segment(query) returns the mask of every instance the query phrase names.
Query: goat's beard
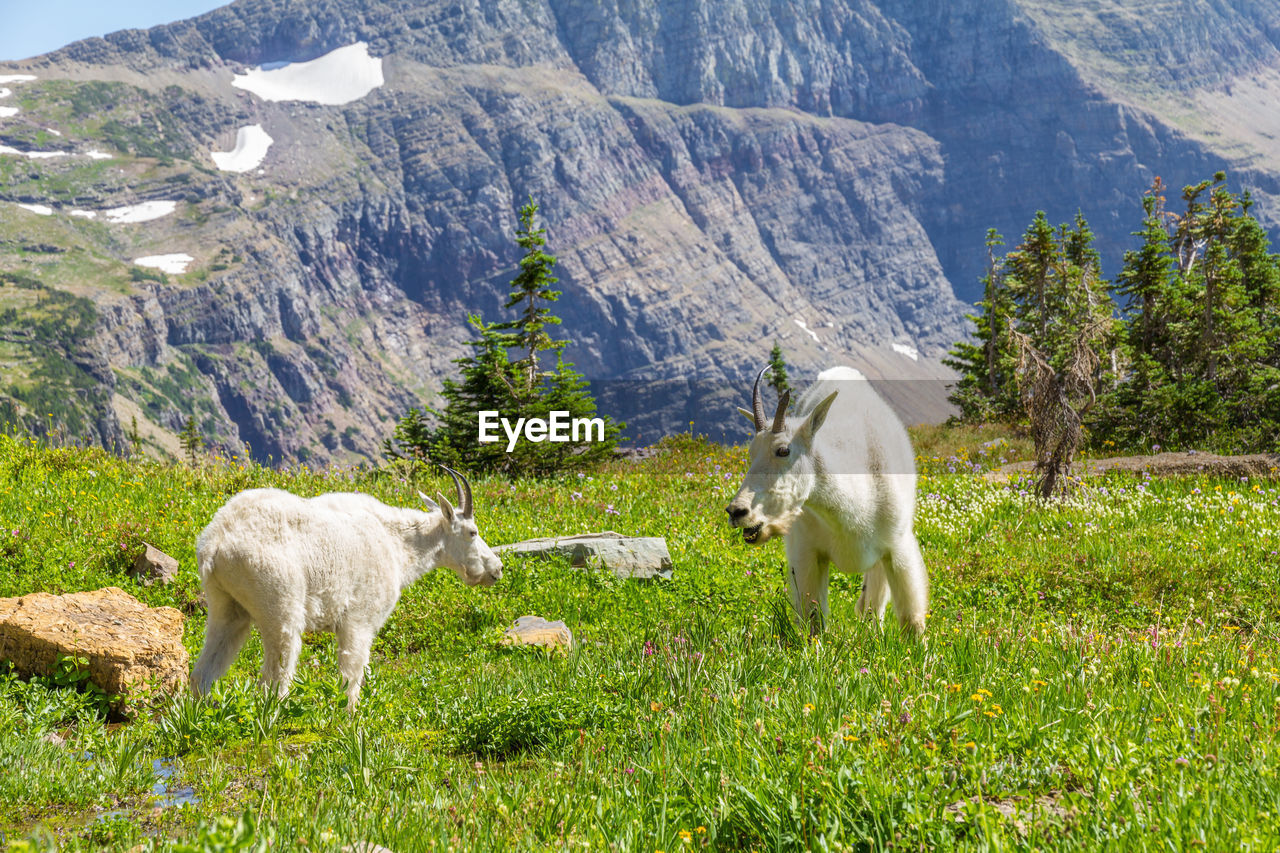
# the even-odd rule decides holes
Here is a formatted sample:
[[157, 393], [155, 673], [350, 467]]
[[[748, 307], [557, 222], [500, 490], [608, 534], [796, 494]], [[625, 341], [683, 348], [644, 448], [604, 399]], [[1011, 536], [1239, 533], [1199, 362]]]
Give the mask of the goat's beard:
[[753, 545], [762, 545], [777, 536], [785, 536], [801, 513], [797, 510], [780, 517], [763, 521], [756, 525], [742, 528], [744, 542]]

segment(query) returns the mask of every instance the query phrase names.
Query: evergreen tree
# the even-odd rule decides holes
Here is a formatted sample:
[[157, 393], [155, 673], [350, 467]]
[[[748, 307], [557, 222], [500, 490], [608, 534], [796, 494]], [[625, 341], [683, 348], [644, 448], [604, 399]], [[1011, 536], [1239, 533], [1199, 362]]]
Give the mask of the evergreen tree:
[[[1252, 198], [1227, 190], [1224, 173], [1183, 188], [1180, 213], [1167, 211], [1164, 185], [1158, 178], [1143, 198], [1138, 247], [1125, 253], [1113, 291], [1122, 308], [1118, 319], [1103, 281], [1091, 231], [1082, 216], [1054, 230], [1042, 212], [1037, 214], [1016, 249], [997, 259], [998, 234], [988, 233], [989, 264], [974, 339], [957, 345], [947, 363], [962, 373], [952, 397], [965, 419], [982, 420], [1026, 413], [1040, 446], [1073, 447], [1065, 430], [1074, 421], [1093, 438], [1132, 447], [1209, 447], [1220, 451], [1273, 450], [1280, 427], [1280, 258], [1271, 253], [1265, 230], [1251, 214]], [[1007, 406], [1007, 391], [1016, 385], [1023, 393], [1018, 406]], [[1045, 416], [1052, 429], [1035, 426]]]
[[983, 298], [977, 303], [978, 313], [968, 317], [975, 325], [973, 340], [958, 342], [943, 363], [960, 372], [961, 376], [948, 400], [960, 409], [962, 422], [982, 422], [1010, 417], [1019, 411], [1016, 393], [1012, 381], [1012, 363], [1007, 333], [1011, 320], [1013, 307], [1012, 296], [1005, 279], [1004, 260], [996, 252], [1005, 243], [996, 229], [989, 229], [986, 238], [987, 261], [986, 272], [982, 278]]
[[190, 415], [179, 435], [180, 443], [191, 465], [195, 465], [198, 453], [204, 444], [198, 429], [194, 415]]
[[139, 455], [141, 448], [141, 441], [139, 433], [136, 414], [131, 416], [131, 424], [128, 436], [130, 443], [131, 451], [131, 455]]
[[[603, 416], [603, 439], [595, 429], [568, 442], [520, 440], [509, 454], [503, 429], [496, 429], [500, 441], [482, 443], [478, 441], [480, 411], [494, 411], [514, 425], [519, 419], [546, 419], [555, 411], [567, 412], [566, 420], [599, 418], [587, 381], [564, 360], [561, 352], [568, 342], [551, 339], [546, 329], [561, 322], [549, 309], [561, 294], [550, 287], [557, 281], [549, 274], [557, 259], [545, 252], [545, 229], [534, 227], [538, 206], [531, 201], [521, 209], [516, 241], [525, 251], [505, 307], [520, 309], [517, 318], [503, 323], [487, 323], [477, 314], [468, 318], [479, 337], [469, 343], [474, 353], [454, 361], [460, 367], [461, 378], [445, 380], [441, 394], [444, 404], [441, 410], [429, 410], [437, 419], [436, 429], [429, 428], [420, 411], [413, 409], [401, 420], [392, 439], [384, 443], [384, 454], [390, 458], [409, 456], [461, 468], [538, 475], [592, 465], [612, 455], [623, 425]], [[555, 369], [543, 372], [538, 356], [547, 351], [556, 354]], [[513, 362], [508, 353], [514, 349], [521, 356]]]
[[769, 365], [769, 383], [779, 396], [792, 390], [789, 381], [787, 366], [782, 349], [776, 340], [770, 352]]
[[519, 350], [523, 356], [514, 363], [519, 380], [518, 394], [530, 395], [544, 376], [540, 373], [538, 353], [545, 351], [559, 354], [566, 342], [552, 340], [546, 327], [560, 324], [562, 320], [551, 313], [550, 304], [558, 300], [562, 292], [551, 289], [559, 280], [550, 273], [558, 259], [542, 251], [546, 241], [544, 228], [534, 227], [538, 206], [531, 200], [520, 210], [515, 242], [526, 251], [520, 262], [520, 271], [511, 283], [512, 291], [504, 308], [518, 308], [519, 316], [512, 320], [494, 324], [493, 329], [505, 333], [500, 338], [507, 347]]
[[1019, 247], [1009, 257], [1010, 287], [1015, 299], [1013, 322], [1008, 331], [1010, 347], [1017, 357], [1014, 378], [1035, 446], [1040, 495], [1047, 498], [1061, 491], [1075, 454], [1084, 439], [1085, 418], [1096, 403], [1099, 392], [1114, 378], [1118, 360], [1115, 355], [1116, 331], [1113, 305], [1101, 275], [1099, 255], [1093, 247], [1093, 234], [1083, 216], [1078, 214], [1073, 224], [1051, 229], [1043, 213], [1038, 212]]

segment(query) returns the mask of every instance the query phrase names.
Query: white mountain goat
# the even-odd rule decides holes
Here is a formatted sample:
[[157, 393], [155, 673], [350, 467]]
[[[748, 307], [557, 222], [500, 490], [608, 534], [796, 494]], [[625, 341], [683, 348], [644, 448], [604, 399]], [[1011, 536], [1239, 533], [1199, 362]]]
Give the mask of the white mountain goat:
[[927, 574], [913, 530], [916, 477], [912, 445], [903, 424], [860, 372], [850, 367], [826, 369], [800, 398], [793, 417], [785, 416], [790, 394], [784, 391], [771, 425], [766, 422], [758, 374], [753, 391], [753, 411], [740, 410], [752, 420], [757, 432], [750, 446], [750, 468], [740, 488], [726, 509], [732, 525], [743, 529], [744, 541], [757, 545], [783, 534], [789, 567], [788, 586], [797, 618], [816, 636], [829, 616], [828, 597], [829, 568], [866, 575], [856, 612], [881, 621], [891, 594], [901, 627], [915, 635], [923, 637], [927, 607]]
[[254, 623], [259, 628], [264, 652], [261, 680], [286, 694], [294, 676], [303, 631], [333, 631], [337, 638], [339, 671], [347, 683], [348, 708], [356, 706], [373, 639], [390, 615], [404, 589], [437, 566], [449, 567], [468, 585], [491, 585], [502, 577], [502, 563], [479, 535], [473, 516], [472, 490], [466, 478], [446, 467], [458, 490], [458, 510], [440, 493], [437, 504], [419, 492], [429, 511], [392, 507], [361, 493], [329, 493], [308, 500], [274, 488], [241, 491], [219, 509], [197, 540], [197, 564], [209, 609], [204, 645], [192, 675], [193, 690], [203, 695], [230, 667]]

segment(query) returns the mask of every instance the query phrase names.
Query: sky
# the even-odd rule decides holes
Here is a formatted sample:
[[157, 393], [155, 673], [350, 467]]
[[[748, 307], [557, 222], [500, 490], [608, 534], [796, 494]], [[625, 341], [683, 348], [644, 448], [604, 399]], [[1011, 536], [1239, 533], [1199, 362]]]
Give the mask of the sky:
[[145, 28], [191, 17], [228, 4], [229, 0], [76, 0], [0, 0], [0, 61], [14, 61], [46, 53], [77, 40], [129, 28]]

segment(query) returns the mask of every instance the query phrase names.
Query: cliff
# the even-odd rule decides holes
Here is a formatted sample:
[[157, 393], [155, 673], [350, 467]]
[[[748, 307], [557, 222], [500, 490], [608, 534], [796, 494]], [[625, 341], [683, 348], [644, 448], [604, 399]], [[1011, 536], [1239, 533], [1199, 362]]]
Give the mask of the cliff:
[[[793, 3], [359, 2], [244, 0], [186, 22], [92, 39], [7, 68], [10, 114], [0, 125], [0, 269], [96, 303], [97, 396], [74, 403], [94, 441], [117, 442], [137, 418], [158, 445], [194, 413], [208, 440], [262, 457], [332, 461], [370, 457], [406, 408], [426, 402], [466, 349], [468, 311], [496, 319], [515, 263], [515, 208], [531, 194], [542, 206], [564, 293], [559, 309], [575, 342], [565, 355], [596, 382], [606, 406], [644, 440], [689, 426], [729, 436], [750, 376], [776, 339], [802, 375], [844, 361], [878, 377], [912, 421], [943, 415], [945, 349], [964, 333], [962, 297], [973, 298], [989, 225], [1013, 237], [1039, 207], [1060, 221], [1082, 209], [1111, 258], [1126, 244], [1142, 190], [1157, 173], [1176, 186], [1224, 166], [1255, 186], [1267, 215], [1277, 158], [1242, 134], [1217, 142], [1157, 97], [1139, 98], [1116, 57], [1141, 56], [1172, 71], [1143, 91], [1212, 93], [1277, 70], [1274, 15], [1264, 9], [1198, 10], [1224, 37], [1164, 45], [1165, 30], [1100, 12], [1082, 24], [1046, 4], [963, 0]], [[171, 202], [173, 212], [140, 222], [107, 213], [147, 202]], [[241, 136], [255, 125], [271, 142], [258, 163]], [[9, 383], [14, 407], [39, 422], [23, 388]], [[135, 261], [186, 255], [164, 274]], [[19, 286], [0, 286], [0, 308], [17, 304]]]

